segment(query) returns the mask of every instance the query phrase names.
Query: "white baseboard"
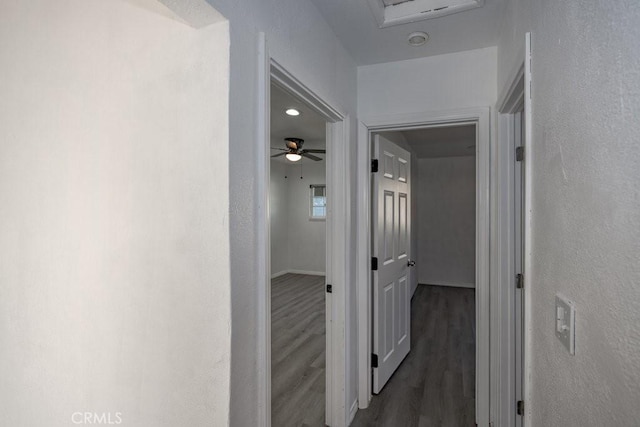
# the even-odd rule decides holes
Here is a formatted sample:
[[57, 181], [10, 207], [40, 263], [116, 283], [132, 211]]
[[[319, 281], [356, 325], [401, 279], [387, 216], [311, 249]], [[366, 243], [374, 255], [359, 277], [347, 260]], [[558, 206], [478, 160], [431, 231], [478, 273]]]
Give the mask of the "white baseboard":
[[315, 271], [299, 270], [291, 269], [293, 270], [289, 270], [288, 273], [297, 274], [310, 275], [321, 276], [325, 276], [326, 274], [325, 272]]
[[464, 288], [475, 288], [475, 284], [473, 283], [448, 282], [438, 281], [424, 281], [426, 282], [421, 282], [419, 283], [420, 285], [433, 286], [459, 287]]
[[352, 404], [350, 409], [349, 412], [348, 422], [347, 425], [351, 424], [355, 416], [358, 409], [358, 399], [356, 398]]
[[281, 271], [271, 275], [271, 279], [273, 279], [279, 277], [288, 273], [290, 272], [287, 270], [283, 270]]
[[324, 272], [315, 271], [301, 270], [290, 269], [288, 270], [283, 270], [277, 273], [271, 275], [272, 280], [273, 279], [282, 276], [286, 274], [298, 274], [309, 275], [320, 276], [324, 276], [327, 274]]

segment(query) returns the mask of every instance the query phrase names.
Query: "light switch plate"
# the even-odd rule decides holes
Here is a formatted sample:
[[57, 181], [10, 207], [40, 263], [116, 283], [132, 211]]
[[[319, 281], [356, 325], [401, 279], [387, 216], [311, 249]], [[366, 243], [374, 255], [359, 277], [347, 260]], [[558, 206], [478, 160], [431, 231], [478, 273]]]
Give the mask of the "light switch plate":
[[556, 336], [566, 348], [571, 355], [575, 355], [575, 309], [574, 305], [571, 301], [560, 295], [556, 295], [555, 323], [555, 332]]

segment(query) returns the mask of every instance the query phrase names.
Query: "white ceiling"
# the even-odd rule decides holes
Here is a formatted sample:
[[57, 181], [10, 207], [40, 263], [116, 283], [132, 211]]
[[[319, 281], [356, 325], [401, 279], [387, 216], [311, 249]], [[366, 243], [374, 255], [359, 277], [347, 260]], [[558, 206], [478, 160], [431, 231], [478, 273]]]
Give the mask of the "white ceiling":
[[[282, 148], [286, 148], [284, 138], [292, 137], [304, 139], [303, 148], [310, 149], [325, 149], [326, 143], [326, 121], [302, 102], [297, 99], [277, 86], [272, 84], [271, 89], [271, 147]], [[298, 116], [289, 116], [284, 113], [289, 108], [295, 108], [302, 113]], [[317, 163], [313, 160], [304, 158], [294, 164], [307, 163]], [[279, 161], [293, 164], [283, 156], [272, 159], [275, 161]], [[313, 153], [324, 160], [327, 155]], [[271, 154], [277, 154], [281, 151], [275, 150], [271, 150]]]
[[419, 158], [452, 157], [470, 156], [475, 155], [476, 126], [473, 124], [468, 125], [437, 127], [404, 131], [401, 132], [410, 146], [414, 154]]
[[[315, 4], [358, 65], [364, 65], [410, 59], [482, 48], [496, 46], [502, 13], [506, 0], [486, 0], [482, 7], [432, 19], [384, 28], [380, 29], [366, 0], [310, 0]], [[424, 46], [412, 47], [407, 42], [408, 35], [416, 31], [423, 31], [429, 34], [429, 40]]]

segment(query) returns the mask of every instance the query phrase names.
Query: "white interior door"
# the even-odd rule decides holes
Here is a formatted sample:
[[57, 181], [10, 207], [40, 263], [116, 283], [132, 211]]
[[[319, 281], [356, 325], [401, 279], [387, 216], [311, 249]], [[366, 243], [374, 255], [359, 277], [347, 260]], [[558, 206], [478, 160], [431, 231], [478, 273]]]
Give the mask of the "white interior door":
[[376, 135], [374, 142], [374, 154], [378, 162], [378, 172], [374, 173], [372, 203], [373, 264], [378, 264], [373, 266], [373, 354], [372, 358], [373, 378], [373, 393], [378, 394], [390, 377], [410, 351], [410, 283], [409, 279], [410, 253], [410, 196], [410, 179], [411, 173], [410, 154], [380, 135]]

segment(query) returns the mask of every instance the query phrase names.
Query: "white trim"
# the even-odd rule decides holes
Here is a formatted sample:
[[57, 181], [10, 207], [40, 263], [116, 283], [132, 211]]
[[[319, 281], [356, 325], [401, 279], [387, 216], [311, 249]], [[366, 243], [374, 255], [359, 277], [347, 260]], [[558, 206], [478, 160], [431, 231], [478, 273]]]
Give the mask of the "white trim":
[[518, 111], [519, 107], [524, 101], [524, 81], [525, 65], [523, 60], [521, 65], [512, 77], [510, 81], [511, 83], [503, 89], [503, 94], [499, 99], [497, 111], [501, 113], [513, 113]]
[[288, 270], [283, 270], [281, 271], [271, 275], [271, 279], [273, 279], [284, 275], [290, 273], [290, 271]]
[[531, 278], [535, 277], [532, 260], [532, 173], [533, 153], [532, 124], [532, 49], [531, 32], [525, 34], [525, 104], [524, 108], [525, 120], [525, 145], [527, 151], [525, 155], [524, 224], [524, 269], [526, 276], [524, 290], [524, 362], [523, 366], [524, 372], [523, 378], [525, 409], [524, 426], [531, 425], [532, 413], [531, 384], [532, 380], [531, 375], [531, 344], [532, 327], [531, 318], [531, 296], [533, 285]]
[[436, 281], [428, 281], [425, 283], [418, 283], [418, 285], [427, 286], [439, 286], [450, 287], [471, 288], [475, 288], [475, 283], [454, 282]]
[[490, 107], [478, 107], [444, 111], [380, 116], [363, 119], [359, 125], [357, 154], [358, 174], [358, 191], [357, 267], [356, 276], [358, 291], [358, 386], [359, 408], [367, 408], [371, 397], [370, 338], [371, 323], [370, 318], [370, 223], [370, 138], [371, 132], [385, 130], [395, 130], [466, 123], [477, 123], [476, 174], [476, 314], [477, 329], [476, 350], [476, 419], [479, 426], [487, 427], [489, 423], [489, 404], [490, 400], [489, 373], [490, 366], [489, 343], [489, 304], [490, 290], [489, 283], [490, 259], [489, 255], [490, 201]]
[[291, 269], [287, 269], [271, 275], [271, 279], [277, 278], [282, 276], [286, 274], [300, 274], [305, 275], [322, 276], [326, 276], [326, 272], [316, 271], [303, 270]]
[[349, 412], [348, 422], [347, 425], [350, 425], [354, 418], [358, 409], [358, 399], [356, 398], [351, 405]]
[[515, 133], [517, 114], [523, 108], [525, 81], [524, 76], [525, 70], [523, 57], [522, 65], [512, 77], [510, 85], [506, 86], [499, 103], [497, 147], [494, 151], [493, 158], [496, 165], [493, 189], [496, 195], [494, 202], [493, 231], [492, 239], [495, 245], [496, 256], [491, 280], [496, 285], [496, 292], [492, 296], [492, 361], [492, 395], [499, 396], [492, 400], [491, 418], [496, 426], [519, 426], [523, 421], [516, 415], [515, 404], [520, 394], [516, 389], [516, 376], [523, 374], [516, 372], [516, 355], [514, 350], [516, 345], [516, 322], [515, 255], [516, 251], [514, 234], [515, 228], [515, 153], [516, 137]]
[[270, 154], [267, 148], [269, 144], [262, 142], [270, 140], [269, 124], [270, 120], [270, 63], [267, 41], [265, 33], [259, 33], [258, 37], [257, 114], [257, 136], [254, 150], [256, 150], [257, 166], [256, 174], [257, 210], [256, 237], [258, 250], [257, 264], [259, 293], [257, 302], [258, 320], [257, 324], [258, 356], [257, 370], [258, 378], [258, 427], [269, 427], [271, 423], [271, 312], [270, 283], [271, 269], [269, 188], [270, 176]]
[[348, 418], [346, 395], [346, 382], [349, 377], [346, 365], [349, 332], [345, 326], [349, 296], [346, 289], [350, 275], [347, 259], [350, 231], [349, 193], [347, 186], [334, 184], [348, 182], [349, 146], [348, 117], [322, 100], [319, 96], [291, 74], [270, 56], [265, 33], [259, 33], [257, 86], [258, 90], [257, 137], [254, 145], [257, 155], [256, 176], [257, 206], [258, 220], [256, 224], [257, 244], [259, 248], [257, 263], [259, 273], [257, 286], [258, 292], [258, 324], [257, 328], [258, 352], [258, 414], [260, 427], [271, 427], [271, 344], [270, 291], [271, 287], [270, 254], [269, 184], [270, 180], [269, 126], [270, 102], [270, 84], [274, 83], [303, 102], [327, 120], [327, 187], [328, 191], [327, 226], [327, 283], [333, 284], [333, 293], [327, 294], [326, 335], [327, 339], [326, 358], [327, 385], [326, 390], [326, 424], [335, 427], [346, 427]]

